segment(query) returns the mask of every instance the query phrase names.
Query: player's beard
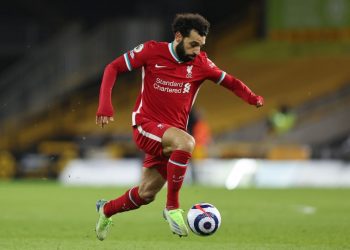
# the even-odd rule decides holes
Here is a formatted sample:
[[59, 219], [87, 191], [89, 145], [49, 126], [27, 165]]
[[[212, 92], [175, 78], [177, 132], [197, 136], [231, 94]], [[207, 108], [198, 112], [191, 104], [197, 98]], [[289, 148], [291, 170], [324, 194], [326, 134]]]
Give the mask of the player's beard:
[[190, 54], [186, 54], [184, 46], [184, 40], [183, 40], [176, 46], [175, 50], [177, 55], [182, 62], [188, 62], [194, 60], [194, 59], [196, 56], [195, 54], [189, 55]]

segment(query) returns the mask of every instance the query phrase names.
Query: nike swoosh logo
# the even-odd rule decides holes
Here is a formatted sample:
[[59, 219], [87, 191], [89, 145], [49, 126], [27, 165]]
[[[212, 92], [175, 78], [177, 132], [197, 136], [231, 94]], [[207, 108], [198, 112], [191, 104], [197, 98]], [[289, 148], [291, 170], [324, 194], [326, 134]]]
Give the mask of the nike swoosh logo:
[[165, 66], [156, 64], [155, 67], [158, 68], [164, 68], [168, 66]]

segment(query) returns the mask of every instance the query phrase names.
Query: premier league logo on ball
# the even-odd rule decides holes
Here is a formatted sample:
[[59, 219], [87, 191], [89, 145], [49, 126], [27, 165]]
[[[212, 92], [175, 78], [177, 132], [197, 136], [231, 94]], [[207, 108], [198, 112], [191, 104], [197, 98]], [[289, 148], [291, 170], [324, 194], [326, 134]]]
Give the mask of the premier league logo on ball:
[[220, 226], [221, 224], [221, 217], [220, 213], [216, 207], [211, 204], [207, 203], [198, 203], [193, 206], [189, 211], [187, 215], [187, 220], [191, 230], [196, 234], [202, 236], [208, 236], [214, 234]]

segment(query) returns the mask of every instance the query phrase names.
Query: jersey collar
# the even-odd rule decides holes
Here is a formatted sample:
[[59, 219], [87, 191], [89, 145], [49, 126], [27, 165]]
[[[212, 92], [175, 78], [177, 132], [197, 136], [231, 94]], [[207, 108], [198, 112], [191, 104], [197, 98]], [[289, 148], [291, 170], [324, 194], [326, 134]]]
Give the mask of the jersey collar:
[[172, 56], [178, 63], [182, 63], [182, 62], [178, 57], [176, 54], [176, 53], [173, 47], [173, 42], [169, 43], [168, 42], [168, 46], [170, 53]]

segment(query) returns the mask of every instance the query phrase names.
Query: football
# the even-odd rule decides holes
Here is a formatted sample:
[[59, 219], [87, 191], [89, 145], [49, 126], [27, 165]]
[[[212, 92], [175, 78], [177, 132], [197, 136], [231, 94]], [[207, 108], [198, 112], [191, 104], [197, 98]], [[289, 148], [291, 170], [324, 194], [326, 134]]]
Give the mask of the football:
[[221, 216], [219, 211], [214, 205], [207, 203], [199, 203], [192, 206], [189, 210], [187, 216], [187, 221], [191, 231], [198, 235], [203, 236], [208, 236], [214, 234], [221, 225]]

